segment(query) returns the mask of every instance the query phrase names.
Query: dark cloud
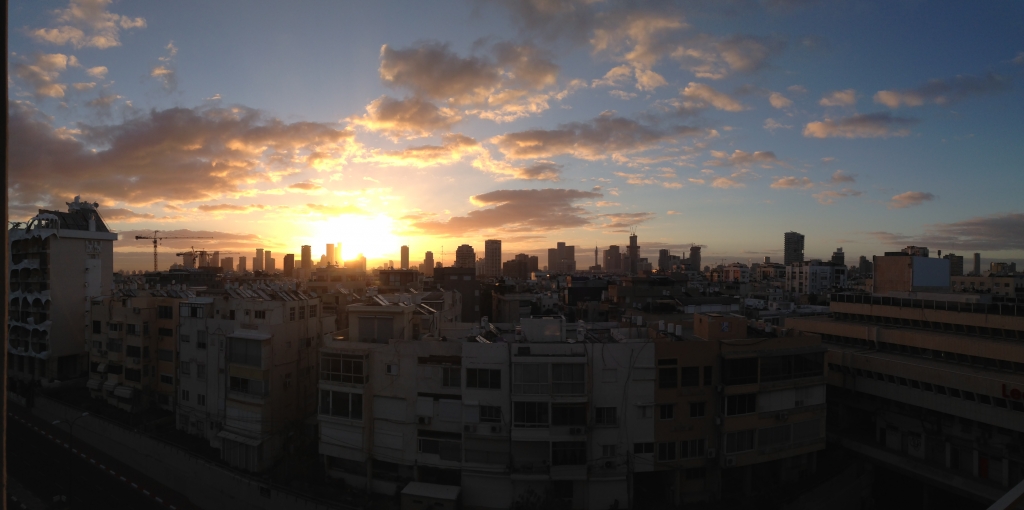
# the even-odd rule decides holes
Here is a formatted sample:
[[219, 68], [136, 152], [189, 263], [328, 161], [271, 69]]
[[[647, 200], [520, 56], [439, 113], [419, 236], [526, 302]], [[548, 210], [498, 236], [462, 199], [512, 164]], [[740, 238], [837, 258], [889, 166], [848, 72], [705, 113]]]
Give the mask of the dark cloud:
[[889, 209], [900, 209], [920, 205], [925, 202], [934, 200], [936, 197], [932, 193], [916, 191], [910, 191], [899, 194], [892, 197], [888, 206]]
[[504, 232], [514, 233], [551, 231], [559, 229], [581, 227], [591, 223], [591, 219], [586, 209], [576, 205], [577, 201], [603, 197], [601, 193], [580, 190], [547, 188], [535, 190], [499, 190], [471, 197], [471, 203], [483, 208], [469, 212], [464, 216], [456, 216], [444, 221], [415, 221], [412, 226], [427, 234], [452, 236], [500, 228]]
[[830, 184], [847, 183], [851, 183], [855, 182], [855, 175], [846, 174], [843, 170], [836, 170], [832, 175], [829, 181]]
[[546, 158], [568, 154], [582, 159], [595, 160], [651, 149], [664, 142], [672, 141], [680, 137], [700, 134], [700, 129], [682, 126], [664, 128], [644, 124], [607, 112], [590, 121], [561, 124], [554, 130], [535, 129], [501, 135], [491, 139], [508, 160]]
[[616, 213], [600, 215], [596, 219], [601, 222], [599, 226], [600, 229], [623, 229], [635, 226], [653, 219], [656, 217], [656, 213], [646, 212], [639, 212], [635, 213]]
[[933, 224], [925, 227], [924, 233], [915, 236], [892, 233], [883, 231], [869, 232], [875, 238], [889, 245], [900, 246], [909, 244], [934, 247], [946, 247], [967, 252], [982, 251], [1024, 250], [1024, 238], [1020, 234], [1024, 229], [1024, 213], [1008, 213], [973, 218], [957, 222]]
[[[178, 249], [185, 250], [194, 247], [198, 249], [218, 250], [256, 248], [265, 246], [265, 240], [256, 234], [243, 234], [214, 231], [182, 229], [175, 230], [160, 230], [158, 236], [168, 238], [160, 241], [161, 249]], [[153, 230], [124, 230], [119, 233], [118, 248], [140, 248], [146, 246], [152, 246], [152, 241], [147, 239], [136, 240], [135, 236], [153, 237]], [[171, 239], [184, 237], [197, 238], [210, 238], [208, 239]]]
[[95, 125], [79, 124], [75, 130], [53, 127], [49, 120], [28, 103], [9, 101], [9, 147], [10, 195], [15, 202], [47, 201], [49, 197], [81, 194], [102, 202], [121, 202], [134, 205], [165, 201], [186, 202], [208, 200], [239, 191], [255, 182], [276, 180], [279, 174], [293, 173], [302, 168], [337, 169], [352, 148], [352, 133], [329, 124], [310, 122], [286, 123], [254, 109], [206, 107], [154, 110], [116, 124]]
[[974, 96], [992, 94], [1010, 90], [1011, 80], [993, 73], [989, 73], [983, 76], [960, 75], [949, 79], [939, 80], [932, 80], [916, 88], [903, 90], [885, 90], [877, 92], [874, 96], [874, 101], [893, 109], [903, 106], [915, 107], [930, 103], [942, 105], [951, 104]]
[[294, 183], [288, 186], [288, 190], [309, 191], [317, 191], [325, 189], [319, 184], [313, 182], [307, 181], [302, 182]]
[[349, 122], [369, 130], [379, 132], [392, 139], [424, 137], [438, 131], [445, 132], [449, 131], [453, 125], [461, 119], [457, 111], [449, 108], [441, 108], [429, 101], [416, 97], [397, 99], [382, 95], [366, 107], [367, 112], [364, 116], [348, 118]]
[[908, 127], [917, 123], [917, 119], [897, 117], [893, 116], [887, 112], [862, 114], [836, 120], [815, 121], [807, 124], [803, 132], [804, 137], [821, 138], [837, 137], [842, 138], [882, 138], [894, 136], [907, 136], [910, 132]]

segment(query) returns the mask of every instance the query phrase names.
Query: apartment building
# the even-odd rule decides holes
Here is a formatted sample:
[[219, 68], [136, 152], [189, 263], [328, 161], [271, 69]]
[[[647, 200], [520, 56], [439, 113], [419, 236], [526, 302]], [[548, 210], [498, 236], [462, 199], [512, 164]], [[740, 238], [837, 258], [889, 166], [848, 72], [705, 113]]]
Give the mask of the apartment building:
[[91, 396], [130, 412], [137, 412], [153, 406], [173, 411], [175, 391], [174, 367], [178, 303], [195, 295], [191, 292], [174, 289], [146, 289], [144, 282], [129, 280], [119, 284], [110, 296], [92, 298], [89, 315], [91, 320], [89, 339], [89, 378], [86, 384]]
[[[677, 335], [637, 325], [614, 323], [568, 324], [560, 317], [526, 317], [518, 324], [443, 324], [439, 336], [415, 340], [356, 341], [355, 337], [330, 342], [321, 349], [320, 396], [320, 450], [329, 476], [378, 493], [395, 494], [410, 480], [462, 487], [463, 505], [473, 508], [503, 508], [551, 499], [570, 508], [641, 507], [721, 498], [723, 490], [753, 490], [756, 480], [793, 479], [814, 468], [814, 453], [824, 448], [824, 399], [823, 350], [814, 336], [782, 337], [767, 335], [747, 340], [747, 321], [743, 317], [701, 313], [693, 334]], [[350, 323], [369, 321], [365, 307], [350, 307]]]
[[42, 210], [30, 220], [9, 230], [9, 277], [8, 375], [19, 383], [76, 379], [86, 375], [88, 370], [87, 337], [91, 327], [88, 316], [90, 299], [109, 293], [113, 277], [113, 243], [119, 235], [110, 232], [96, 210], [98, 205], [80, 201], [78, 196], [68, 204], [67, 212]]
[[213, 447], [220, 449], [222, 459], [235, 467], [256, 472], [266, 470], [282, 455], [290, 441], [300, 441], [303, 424], [316, 410], [316, 373], [317, 353], [324, 336], [333, 334], [335, 319], [322, 313], [320, 299], [286, 286], [228, 284], [222, 292], [207, 292], [179, 304], [177, 385], [176, 428], [206, 438]]
[[993, 274], [986, 276], [951, 276], [951, 289], [956, 292], [977, 293], [984, 293], [1009, 298], [1015, 298], [1024, 297], [1024, 273], [1018, 274], [999, 275]]
[[907, 292], [902, 295], [835, 294], [831, 297], [831, 317], [786, 319], [786, 327], [820, 335], [827, 348], [830, 423], [841, 444], [893, 469], [907, 473], [932, 485], [989, 504], [1024, 477], [1024, 404], [1021, 396], [1024, 386], [1024, 306], [992, 302], [991, 296], [953, 293], [933, 294]]
[[846, 284], [847, 268], [844, 266], [818, 260], [790, 263], [786, 268], [786, 291], [791, 294], [812, 294], [821, 295], [830, 293], [837, 288], [843, 288]]

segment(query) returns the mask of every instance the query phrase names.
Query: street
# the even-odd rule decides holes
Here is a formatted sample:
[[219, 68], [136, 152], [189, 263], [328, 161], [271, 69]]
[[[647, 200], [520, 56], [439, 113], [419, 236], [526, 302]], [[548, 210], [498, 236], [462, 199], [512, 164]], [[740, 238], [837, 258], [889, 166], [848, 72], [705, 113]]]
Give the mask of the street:
[[28, 415], [11, 413], [8, 417], [8, 474], [51, 508], [97, 508], [176, 509], [194, 508], [183, 495], [178, 494], [81, 442], [75, 441], [72, 465], [72, 499], [70, 505], [54, 501], [54, 497], [66, 494], [69, 481], [69, 453], [65, 445], [69, 438], [66, 424], [55, 426]]

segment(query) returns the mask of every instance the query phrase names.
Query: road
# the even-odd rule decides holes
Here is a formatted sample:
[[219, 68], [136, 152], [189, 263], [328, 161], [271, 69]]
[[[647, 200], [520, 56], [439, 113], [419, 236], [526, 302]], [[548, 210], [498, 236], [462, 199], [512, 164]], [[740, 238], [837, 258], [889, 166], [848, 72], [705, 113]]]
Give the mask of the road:
[[73, 442], [74, 452], [70, 457], [72, 477], [72, 505], [53, 501], [56, 496], [66, 495], [69, 481], [68, 429], [66, 424], [55, 426], [37, 419], [26, 413], [10, 413], [7, 421], [8, 471], [10, 476], [15, 479], [35, 496], [55, 509], [62, 508], [116, 508], [176, 510], [196, 509], [185, 497], [79, 441]]

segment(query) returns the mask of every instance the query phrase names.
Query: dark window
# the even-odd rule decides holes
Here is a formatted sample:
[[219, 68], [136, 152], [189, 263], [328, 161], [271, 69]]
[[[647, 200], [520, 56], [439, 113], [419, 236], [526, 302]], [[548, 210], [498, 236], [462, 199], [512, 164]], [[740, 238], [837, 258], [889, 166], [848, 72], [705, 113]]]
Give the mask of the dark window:
[[660, 419], [665, 420], [674, 419], [674, 404], [660, 404], [659, 407], [659, 415]]
[[584, 404], [553, 404], [551, 407], [551, 426], [586, 426], [586, 409]]
[[326, 416], [330, 416], [361, 420], [363, 412], [362, 408], [363, 394], [328, 390], [320, 390], [320, 409], [319, 414]]
[[235, 338], [231, 338], [229, 349], [229, 362], [239, 364], [260, 368], [262, 367], [262, 342], [259, 340], [255, 340]]
[[549, 427], [549, 405], [545, 402], [513, 402], [513, 427], [536, 428], [545, 428]]
[[174, 362], [174, 351], [167, 349], [158, 349], [158, 360], [163, 361]]
[[634, 454], [650, 454], [654, 453], [654, 442], [648, 442], [646, 443], [634, 443]]
[[108, 373], [112, 374], [119, 375], [123, 373], [123, 366], [121, 365], [108, 365]]
[[668, 461], [675, 460], [676, 456], [676, 442], [660, 442], [657, 446], [658, 450], [657, 457], [659, 461]]
[[202, 349], [207, 349], [207, 342], [208, 336], [206, 330], [198, 330], [196, 333], [197, 341], [197, 345], [196, 343], [197, 348]]
[[549, 376], [547, 364], [533, 363], [518, 363], [513, 366], [513, 394], [537, 395], [549, 393]]
[[754, 430], [745, 430], [726, 434], [725, 447], [725, 453], [733, 453], [751, 450], [754, 448]]
[[131, 358], [141, 358], [141, 347], [139, 346], [127, 345], [125, 349], [125, 356]]
[[552, 466], [565, 465], [579, 465], [586, 464], [586, 447], [587, 443], [582, 441], [560, 442], [552, 442]]
[[695, 366], [693, 367], [684, 367], [680, 368], [680, 385], [683, 387], [695, 387], [700, 385], [700, 367]]
[[584, 364], [553, 364], [551, 370], [552, 370], [551, 385], [552, 394], [557, 395], [579, 395], [585, 393]]
[[705, 402], [694, 402], [690, 404], [690, 417], [692, 418], [705, 417], [706, 404]]
[[101, 334], [102, 332], [102, 322], [100, 321], [95, 321], [95, 319], [92, 323], [92, 330], [94, 334]]
[[378, 343], [386, 343], [394, 337], [394, 321], [392, 317], [388, 316], [360, 316], [358, 319], [358, 341]]
[[158, 328], [158, 336], [165, 337], [172, 337], [174, 336], [174, 332], [173, 328]]
[[713, 366], [705, 366], [703, 374], [703, 383], [705, 386], [709, 386], [713, 384]]
[[675, 388], [678, 384], [678, 379], [677, 375], [678, 371], [676, 367], [672, 367], [670, 368], [659, 368], [658, 372], [659, 376], [659, 388]]
[[501, 389], [501, 370], [497, 369], [482, 369], [466, 368], [466, 376], [467, 380], [466, 385], [467, 388], [496, 389]]
[[266, 386], [263, 381], [231, 376], [229, 379], [229, 390], [255, 395], [266, 395]]
[[502, 423], [502, 410], [500, 406], [480, 406], [480, 421], [484, 423]]
[[682, 441], [680, 443], [679, 458], [699, 458], [705, 456], [706, 440], [704, 439], [692, 439], [694, 440]]
[[726, 397], [726, 415], [728, 416], [746, 414], [752, 413], [756, 411], [756, 394], [750, 393], [752, 394], [733, 395]]
[[321, 356], [321, 380], [357, 384], [364, 384], [366, 378], [364, 370], [364, 360], [362, 356], [358, 355], [350, 355], [331, 353], [323, 353]]
[[141, 382], [141, 371], [137, 369], [126, 369], [124, 376], [125, 380], [130, 381], [137, 382]]
[[689, 468], [684, 471], [686, 481], [687, 480], [691, 480], [704, 479], [706, 476], [706, 468], [702, 467], [698, 467], [694, 468]]
[[173, 385], [174, 383], [174, 378], [172, 375], [162, 374], [160, 376], [160, 382], [163, 384]]
[[442, 387], [448, 387], [461, 388], [461, 367], [442, 367]]
[[158, 319], [173, 319], [173, 306], [168, 306], [161, 305], [157, 307], [158, 315]]
[[595, 411], [595, 423], [598, 425], [617, 425], [617, 408], [613, 407], [598, 407]]
[[294, 307], [290, 307], [289, 310], [289, 321], [295, 321], [296, 319], [296, 308]]
[[723, 364], [723, 384], [728, 385], [735, 385], [756, 383], [758, 380], [758, 358], [744, 358], [742, 359], [735, 359], [725, 360]]

